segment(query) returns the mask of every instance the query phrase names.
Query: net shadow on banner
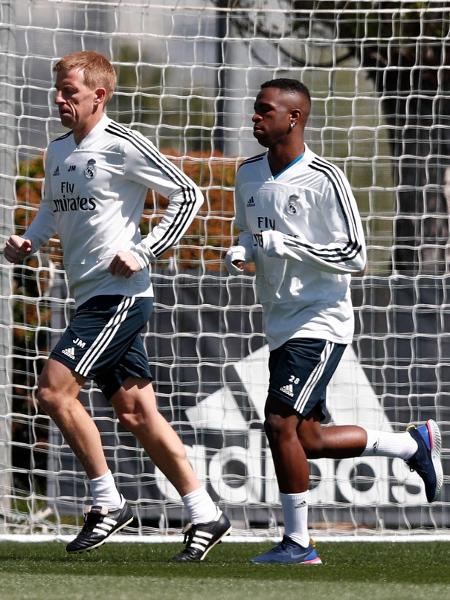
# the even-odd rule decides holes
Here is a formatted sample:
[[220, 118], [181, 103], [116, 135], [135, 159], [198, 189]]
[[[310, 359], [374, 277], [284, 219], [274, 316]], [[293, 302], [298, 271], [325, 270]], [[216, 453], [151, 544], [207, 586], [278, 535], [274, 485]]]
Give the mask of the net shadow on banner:
[[[244, 528], [272, 528], [283, 524], [273, 468], [263, 429], [263, 409], [267, 386], [267, 348], [262, 330], [262, 313], [254, 297], [253, 279], [154, 272], [155, 312], [145, 335], [160, 410], [180, 434], [196, 473], [234, 521]], [[353, 280], [353, 293], [357, 328], [354, 346], [349, 349], [329, 389], [329, 422], [358, 424], [400, 432], [410, 422], [432, 418], [444, 423], [450, 420], [449, 388], [441, 384], [449, 381], [450, 340], [441, 335], [450, 316], [442, 308], [449, 286], [449, 278], [370, 278]], [[400, 459], [366, 458], [311, 461], [311, 524], [316, 530], [393, 530], [450, 526], [450, 516], [441, 503], [427, 505], [419, 480]], [[156, 469], [132, 436], [119, 425], [107, 401], [95, 387], [87, 386], [80, 397], [97, 421], [108, 460], [122, 493], [133, 503], [140, 527], [179, 527], [187, 519], [175, 490]], [[89, 498], [83, 471], [53, 425], [50, 434], [47, 488], [48, 498], [60, 515], [81, 514], [83, 505]], [[64, 328], [64, 315], [54, 309], [52, 330]], [[64, 281], [60, 280], [51, 296], [65, 297]], [[444, 486], [441, 498], [445, 504], [449, 499], [448, 486]], [[445, 429], [442, 444], [447, 448]], [[444, 458], [444, 475], [449, 470]]]

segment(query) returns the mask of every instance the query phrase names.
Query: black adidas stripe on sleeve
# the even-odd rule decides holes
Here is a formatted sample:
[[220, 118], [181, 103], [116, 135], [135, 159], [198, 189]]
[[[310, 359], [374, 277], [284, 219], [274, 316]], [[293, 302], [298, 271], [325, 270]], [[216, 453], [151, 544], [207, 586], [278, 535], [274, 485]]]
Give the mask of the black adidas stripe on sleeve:
[[176, 216], [170, 227], [165, 233], [164, 237], [155, 243], [150, 249], [155, 256], [159, 256], [176, 243], [184, 230], [192, 220], [196, 213], [196, 196], [195, 191], [190, 180], [165, 157], [149, 142], [144, 138], [138, 135], [130, 129], [122, 126], [112, 121], [104, 130], [111, 134], [126, 140], [132, 144], [143, 156], [154, 164], [172, 181], [181, 188], [183, 196], [183, 203], [180, 210]]

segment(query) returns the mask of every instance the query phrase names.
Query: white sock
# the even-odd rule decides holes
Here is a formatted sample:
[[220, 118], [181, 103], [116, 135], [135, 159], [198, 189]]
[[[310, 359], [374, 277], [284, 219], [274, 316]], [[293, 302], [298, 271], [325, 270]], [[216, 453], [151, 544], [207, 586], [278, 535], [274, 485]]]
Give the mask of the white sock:
[[367, 442], [366, 449], [363, 451], [362, 456], [381, 456], [402, 458], [403, 460], [407, 460], [413, 456], [418, 448], [417, 443], [414, 439], [408, 432], [398, 433], [394, 433], [370, 430], [366, 430], [367, 436]]
[[93, 505], [106, 507], [110, 509], [116, 509], [120, 507], [123, 501], [121, 495], [117, 489], [114, 479], [110, 470], [108, 470], [105, 474], [99, 477], [89, 480], [90, 489], [93, 500]]
[[208, 493], [204, 487], [200, 487], [182, 497], [183, 504], [189, 516], [190, 522], [194, 524], [203, 523], [207, 523], [218, 519], [222, 513], [216, 506]]
[[290, 494], [280, 493], [280, 497], [283, 511], [285, 530], [285, 535], [304, 547], [308, 547], [310, 538], [308, 528], [308, 509], [309, 491]]

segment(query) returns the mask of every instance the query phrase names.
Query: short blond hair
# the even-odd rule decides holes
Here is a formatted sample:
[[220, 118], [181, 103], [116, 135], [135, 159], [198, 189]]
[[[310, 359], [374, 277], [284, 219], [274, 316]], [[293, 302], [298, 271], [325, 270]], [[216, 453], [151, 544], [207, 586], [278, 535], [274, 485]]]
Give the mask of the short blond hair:
[[69, 54], [63, 57], [54, 65], [53, 69], [54, 73], [67, 72], [71, 70], [78, 70], [83, 72], [84, 82], [89, 88], [93, 90], [99, 87], [105, 88], [106, 92], [106, 97], [105, 104], [110, 100], [115, 90], [117, 78], [114, 68], [108, 59], [101, 54], [94, 51], [77, 51]]

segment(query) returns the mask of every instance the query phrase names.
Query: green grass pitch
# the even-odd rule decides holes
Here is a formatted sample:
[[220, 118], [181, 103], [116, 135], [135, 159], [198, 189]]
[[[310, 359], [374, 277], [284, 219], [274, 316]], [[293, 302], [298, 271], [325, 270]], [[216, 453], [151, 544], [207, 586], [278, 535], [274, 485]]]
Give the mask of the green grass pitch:
[[126, 544], [110, 543], [93, 552], [77, 555], [67, 555], [62, 543], [25, 543], [1, 542], [0, 547], [0, 600], [195, 600], [199, 599], [224, 600], [289, 600], [348, 600], [444, 600], [450, 597], [450, 542], [406, 543], [318, 543], [318, 549], [325, 565], [313, 567], [295, 566], [252, 565], [247, 562], [250, 557], [270, 547], [271, 543], [223, 543], [213, 550], [204, 562], [193, 564], [170, 564], [169, 559], [180, 546], [179, 544]]

